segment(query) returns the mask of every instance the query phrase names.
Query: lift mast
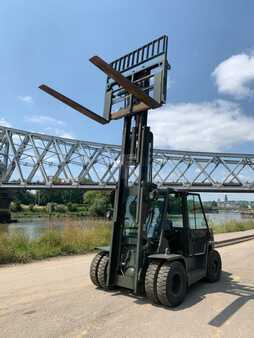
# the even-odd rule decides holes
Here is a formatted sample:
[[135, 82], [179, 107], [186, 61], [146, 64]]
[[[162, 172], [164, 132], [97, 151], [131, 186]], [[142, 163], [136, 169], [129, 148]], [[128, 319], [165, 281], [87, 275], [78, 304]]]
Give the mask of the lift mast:
[[[152, 190], [153, 135], [147, 123], [148, 109], [155, 109], [166, 103], [167, 81], [167, 72], [170, 67], [167, 60], [167, 51], [168, 39], [166, 35], [161, 37], [117, 59], [109, 64], [96, 55], [89, 60], [107, 75], [104, 109], [103, 116], [97, 114], [46, 85], [41, 85], [39, 88], [83, 114], [101, 124], [108, 124], [111, 120], [124, 119], [122, 138], [121, 162], [119, 172], [119, 178], [115, 193], [113, 228], [107, 282], [108, 288], [115, 285], [132, 288], [137, 295], [142, 291], [140, 283], [143, 263], [143, 236], [147, 205], [147, 196]], [[134, 257], [136, 270], [130, 276], [121, 274], [121, 258], [124, 248], [124, 231], [126, 204], [130, 193], [136, 202], [135, 221], [137, 228], [135, 243], [136, 247]], [[130, 179], [134, 174], [138, 179], [136, 185], [130, 184]]]

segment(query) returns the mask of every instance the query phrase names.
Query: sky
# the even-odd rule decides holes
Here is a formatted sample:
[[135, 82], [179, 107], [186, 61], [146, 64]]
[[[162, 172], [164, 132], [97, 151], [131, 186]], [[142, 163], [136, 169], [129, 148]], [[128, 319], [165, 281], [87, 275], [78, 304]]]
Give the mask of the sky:
[[121, 140], [121, 132], [122, 122], [113, 122], [105, 126], [99, 125], [39, 90], [38, 86], [43, 82], [100, 114], [103, 110], [105, 79], [104, 74], [96, 69], [87, 59], [96, 54], [110, 61], [164, 34], [169, 37], [168, 60], [172, 67], [168, 79], [168, 92], [167, 103], [164, 107], [150, 113], [149, 122], [154, 133], [156, 147], [181, 150], [218, 151], [253, 153], [254, 139], [254, 62], [253, 21], [254, 1], [202, 0], [111, 1], [113, 0], [75, 1], [46, 0], [42, 1], [2, 0], [0, 10], [0, 123], [15, 128], [92, 141], [119, 144]]

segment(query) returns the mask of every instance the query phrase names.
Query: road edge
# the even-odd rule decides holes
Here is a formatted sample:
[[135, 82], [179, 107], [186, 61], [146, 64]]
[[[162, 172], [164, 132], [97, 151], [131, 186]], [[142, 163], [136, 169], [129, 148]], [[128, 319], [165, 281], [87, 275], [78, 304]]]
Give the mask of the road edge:
[[215, 247], [218, 248], [222, 247], [236, 244], [247, 241], [254, 239], [254, 234], [250, 235], [248, 235], [235, 238], [228, 239], [219, 241], [215, 241]]

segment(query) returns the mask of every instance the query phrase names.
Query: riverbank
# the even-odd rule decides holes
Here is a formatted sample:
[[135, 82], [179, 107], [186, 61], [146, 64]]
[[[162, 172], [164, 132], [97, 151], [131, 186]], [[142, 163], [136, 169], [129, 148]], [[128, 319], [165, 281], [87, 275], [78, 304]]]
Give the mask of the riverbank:
[[39, 237], [35, 239], [30, 239], [24, 234], [19, 232], [11, 234], [0, 234], [0, 264], [13, 263], [27, 263], [36, 260], [44, 259], [50, 257], [83, 254], [93, 251], [96, 246], [104, 246], [110, 243], [111, 229], [109, 222], [101, 221], [96, 221], [96, 223], [85, 228], [68, 226], [61, 231], [49, 229]]
[[82, 206], [76, 206], [71, 205], [68, 209], [66, 206], [62, 205], [57, 205], [54, 209], [49, 212], [48, 208], [44, 206], [38, 206], [31, 208], [30, 208], [26, 206], [22, 206], [22, 209], [18, 211], [11, 211], [11, 218], [14, 219], [22, 219], [26, 218], [27, 219], [51, 217], [53, 218], [72, 217], [91, 217], [91, 216], [86, 209]]
[[230, 220], [232, 221], [228, 221], [222, 224], [213, 224], [211, 225], [214, 232], [216, 234], [226, 233], [243, 231], [250, 230], [254, 229], [254, 220], [242, 220], [236, 221]]
[[[89, 226], [84, 227], [74, 226], [71, 223], [60, 231], [55, 229], [48, 229], [41, 235], [37, 238], [32, 239], [21, 232], [11, 233], [13, 234], [0, 233], [0, 264], [15, 263], [27, 263], [36, 260], [40, 260], [51, 257], [71, 255], [84, 254], [93, 251], [95, 247], [108, 245], [110, 243], [111, 233], [111, 223], [102, 219], [100, 220], [90, 220]], [[231, 221], [224, 224], [212, 226], [215, 234], [244, 231], [254, 229], [254, 221]]]

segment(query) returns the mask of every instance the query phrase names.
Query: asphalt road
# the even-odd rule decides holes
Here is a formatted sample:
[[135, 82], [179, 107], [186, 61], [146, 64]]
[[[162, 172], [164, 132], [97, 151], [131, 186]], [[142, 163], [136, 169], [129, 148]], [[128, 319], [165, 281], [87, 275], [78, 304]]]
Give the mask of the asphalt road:
[[53, 259], [48, 261], [38, 262], [26, 265], [0, 267], [0, 338], [16, 337], [115, 337], [211, 337], [254, 337], [254, 240], [250, 241], [220, 249], [223, 261], [223, 274], [220, 282], [213, 284], [201, 282], [190, 288], [188, 295], [184, 303], [176, 309], [170, 309], [152, 305], [144, 299], [138, 299], [127, 293], [117, 292], [104, 292], [95, 288], [89, 280], [89, 265], [93, 255]]

